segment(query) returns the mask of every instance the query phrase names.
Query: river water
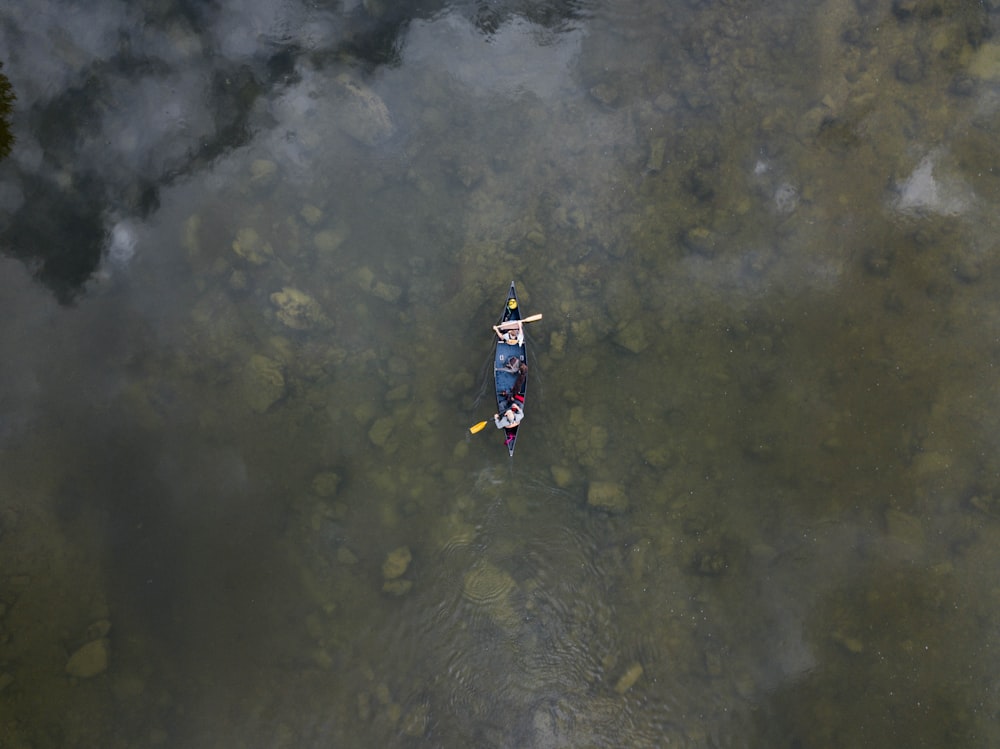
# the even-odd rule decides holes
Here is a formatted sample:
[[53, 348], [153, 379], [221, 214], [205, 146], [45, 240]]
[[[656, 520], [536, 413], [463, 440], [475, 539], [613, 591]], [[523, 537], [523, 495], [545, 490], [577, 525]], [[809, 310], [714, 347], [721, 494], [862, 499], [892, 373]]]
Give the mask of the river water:
[[[1000, 744], [1000, 582], [999, 233], [1000, 3], [967, 0], [399, 2], [8, 0], [0, 10], [0, 61], [17, 97], [9, 123], [15, 142], [0, 171], [0, 746], [16, 749], [115, 747], [461, 747], [545, 749], [595, 747], [991, 747]], [[491, 331], [513, 278], [524, 314], [544, 313], [527, 331], [532, 365], [525, 419], [512, 461], [493, 426], [473, 436], [467, 427], [492, 415]]]

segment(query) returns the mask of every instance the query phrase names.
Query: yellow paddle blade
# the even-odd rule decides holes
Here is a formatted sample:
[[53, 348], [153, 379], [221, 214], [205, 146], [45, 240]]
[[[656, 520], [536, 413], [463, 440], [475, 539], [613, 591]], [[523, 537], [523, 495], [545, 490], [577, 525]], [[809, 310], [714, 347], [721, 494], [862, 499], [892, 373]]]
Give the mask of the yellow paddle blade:
[[483, 421], [474, 425], [469, 429], [470, 433], [474, 434], [482, 431], [485, 427], [489, 421]]

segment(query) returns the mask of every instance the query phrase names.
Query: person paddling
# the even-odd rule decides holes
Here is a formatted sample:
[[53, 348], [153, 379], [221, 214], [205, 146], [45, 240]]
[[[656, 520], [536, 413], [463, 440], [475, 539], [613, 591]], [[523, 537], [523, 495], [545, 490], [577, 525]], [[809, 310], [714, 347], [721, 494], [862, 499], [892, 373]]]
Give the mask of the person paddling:
[[517, 426], [523, 418], [523, 410], [520, 404], [515, 402], [511, 404], [507, 410], [502, 415], [498, 414], [494, 414], [494, 422], [497, 429], [507, 429]]
[[498, 325], [494, 325], [493, 329], [496, 333], [500, 341], [509, 345], [522, 346], [524, 343], [524, 337], [523, 324], [521, 320], [512, 320]]

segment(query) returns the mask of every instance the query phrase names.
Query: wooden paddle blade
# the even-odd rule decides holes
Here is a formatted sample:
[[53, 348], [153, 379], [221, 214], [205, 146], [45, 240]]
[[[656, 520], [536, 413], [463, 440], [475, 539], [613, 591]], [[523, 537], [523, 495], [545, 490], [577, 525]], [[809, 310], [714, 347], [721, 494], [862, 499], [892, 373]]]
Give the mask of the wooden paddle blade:
[[474, 425], [469, 429], [470, 433], [474, 434], [482, 431], [485, 427], [489, 421], [483, 421]]
[[528, 323], [537, 321], [543, 319], [543, 314], [539, 312], [538, 314], [532, 315], [521, 320], [522, 323]]

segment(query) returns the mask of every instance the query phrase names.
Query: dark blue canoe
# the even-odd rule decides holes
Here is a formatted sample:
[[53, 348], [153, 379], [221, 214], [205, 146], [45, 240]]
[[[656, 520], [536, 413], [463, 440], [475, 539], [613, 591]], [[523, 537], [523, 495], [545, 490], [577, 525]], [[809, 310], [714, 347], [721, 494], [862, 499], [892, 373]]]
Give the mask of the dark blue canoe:
[[[527, 378], [523, 377], [518, 384], [518, 372], [509, 370], [510, 357], [517, 357], [517, 362], [526, 364], [526, 347], [522, 339], [519, 345], [502, 341], [494, 334], [496, 345], [494, 361], [495, 385], [498, 413], [502, 414], [509, 406], [511, 396], [519, 396], [516, 400], [524, 408], [524, 397], [526, 393]], [[522, 319], [516, 293], [515, 285], [512, 281], [498, 325], [508, 322]], [[504, 429], [506, 445], [511, 457], [513, 456], [520, 424], [513, 427]]]

